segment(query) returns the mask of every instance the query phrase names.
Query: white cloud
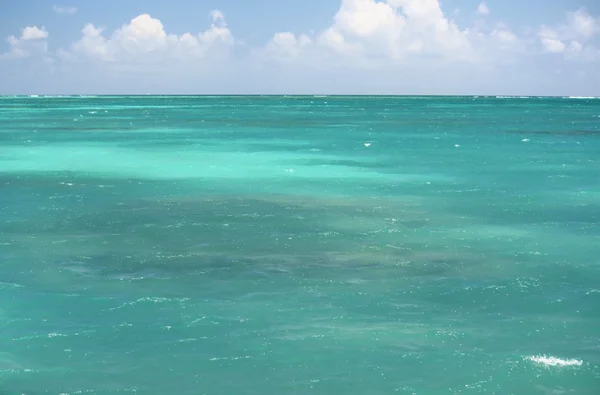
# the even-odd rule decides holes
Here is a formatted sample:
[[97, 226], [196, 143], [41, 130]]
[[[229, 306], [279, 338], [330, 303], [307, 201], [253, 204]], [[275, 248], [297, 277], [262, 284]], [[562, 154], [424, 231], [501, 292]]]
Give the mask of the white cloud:
[[115, 31], [109, 36], [104, 36], [104, 28], [88, 24], [82, 30], [82, 37], [72, 45], [69, 51], [61, 50], [60, 55], [63, 59], [74, 60], [94, 60], [112, 63], [158, 63], [170, 60], [175, 60], [203, 58], [209, 55], [216, 57], [227, 55], [234, 43], [234, 38], [226, 23], [223, 13], [215, 9], [211, 14], [212, 24], [206, 31], [197, 34], [187, 33], [180, 35], [167, 33], [161, 21], [147, 14], [139, 15]]
[[[443, 12], [438, 0], [343, 0], [331, 26], [326, 28], [312, 40], [312, 45], [307, 45], [308, 41], [288, 32], [277, 33], [268, 45], [269, 48], [279, 48], [278, 57], [289, 56], [297, 57], [302, 53], [321, 53], [328, 52], [351, 58], [355, 61], [361, 61], [378, 59], [388, 62], [399, 62], [417, 58], [423, 58], [447, 61], [478, 61], [483, 56], [502, 56], [497, 50], [505, 51], [521, 47], [519, 38], [505, 25], [487, 32], [477, 28], [461, 28]], [[283, 37], [287, 38], [285, 46], [278, 43]]]
[[276, 57], [281, 55], [283, 59], [292, 60], [299, 55], [302, 49], [312, 44], [312, 40], [308, 36], [303, 34], [297, 37], [294, 34], [287, 32], [277, 33], [268, 45], [267, 50], [271, 52]]
[[10, 59], [16, 59], [29, 57], [36, 54], [46, 54], [48, 50], [47, 41], [49, 34], [44, 27], [29, 26], [22, 29], [21, 37], [11, 36], [7, 37], [6, 41], [10, 44], [10, 50], [0, 56], [1, 58]]
[[582, 59], [591, 60], [597, 59], [595, 54], [599, 51], [594, 45], [593, 38], [600, 33], [600, 19], [589, 14], [583, 7], [576, 11], [567, 13], [566, 22], [554, 27], [543, 25], [538, 30], [537, 35], [544, 50], [550, 53], [563, 53], [571, 59], [576, 59], [578, 54], [583, 54]]
[[77, 8], [72, 6], [63, 6], [53, 5], [52, 7], [53, 11], [59, 14], [68, 15], [72, 15], [76, 13], [77, 12]]
[[570, 29], [571, 29], [579, 35], [586, 38], [590, 38], [596, 34], [600, 33], [600, 18], [595, 18], [590, 15], [585, 9], [581, 8], [574, 12], [568, 14], [568, 25]]
[[544, 47], [548, 52], [555, 53], [563, 53], [567, 47], [567, 45], [563, 42], [562, 41], [555, 38], [547, 37], [542, 37], [541, 41]]
[[223, 12], [217, 9], [210, 11], [211, 20], [212, 18], [213, 23], [225, 23], [225, 17]]
[[31, 40], [35, 40], [46, 39], [49, 35], [47, 31], [46, 31], [44, 27], [40, 28], [36, 26], [30, 26], [32, 27], [27, 27], [23, 29], [21, 39], [22, 40], [26, 41]]
[[494, 38], [501, 42], [506, 43], [515, 43], [519, 41], [519, 39], [516, 34], [515, 34], [507, 27], [503, 25], [500, 25], [494, 28], [490, 34], [490, 37]]
[[481, 15], [488, 15], [490, 14], [490, 10], [486, 3], [485, 2], [481, 2], [483, 3], [480, 3], [477, 9], [477, 13]]
[[[519, 54], [525, 56], [532, 47], [531, 40], [516, 34], [505, 24], [478, 21], [473, 27], [461, 27], [448, 15], [443, 12], [439, 0], [342, 0], [331, 24], [318, 32], [296, 34], [284, 31], [275, 33], [265, 47], [251, 49], [255, 59], [284, 61], [307, 65], [324, 64], [333, 66], [351, 64], [357, 67], [387, 67], [394, 64], [405, 64], [410, 61], [422, 61], [428, 64], [459, 62], [501, 64], [512, 61]], [[213, 10], [210, 14], [212, 23], [204, 32], [173, 34], [166, 31], [161, 21], [147, 14], [141, 14], [111, 33], [96, 25], [89, 24], [84, 27], [81, 38], [72, 44], [69, 50], [59, 50], [58, 55], [65, 60], [93, 60], [111, 64], [156, 64], [168, 62], [185, 62], [196, 59], [212, 59], [225, 58], [233, 54], [236, 42], [221, 10]], [[542, 26], [537, 32], [538, 41], [546, 52], [565, 53], [585, 52], [590, 46], [589, 40], [600, 31], [600, 22], [583, 9], [567, 14], [566, 23], [554, 27]], [[486, 3], [482, 1], [476, 11], [482, 15], [489, 15], [490, 11]], [[31, 30], [30, 34], [33, 38], [44, 33]], [[238, 43], [237, 49], [244, 47]]]

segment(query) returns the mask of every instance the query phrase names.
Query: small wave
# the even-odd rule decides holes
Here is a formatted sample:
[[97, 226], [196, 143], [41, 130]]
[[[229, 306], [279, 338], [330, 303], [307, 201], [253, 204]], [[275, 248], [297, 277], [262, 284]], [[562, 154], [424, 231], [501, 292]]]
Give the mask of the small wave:
[[600, 97], [588, 96], [568, 96], [563, 98], [572, 99], [597, 99]]
[[[3, 286], [8, 286], [16, 288], [20, 288], [25, 286], [16, 283], [6, 282], [4, 282], [0, 281], [0, 287]], [[5, 243], [1, 243], [0, 245], [9, 245], [11, 244]]]
[[133, 301], [122, 304], [122, 305], [110, 308], [107, 310], [111, 311], [123, 308], [128, 306], [132, 306], [141, 303], [149, 302], [154, 303], [165, 303], [174, 302], [183, 303], [189, 300], [188, 298], [177, 298], [155, 297], [143, 297]]
[[253, 357], [249, 356], [240, 356], [238, 357], [216, 357], [210, 358], [210, 361], [229, 360], [234, 360], [249, 359]]
[[550, 356], [540, 355], [542, 356], [529, 356], [527, 359], [535, 363], [547, 366], [551, 366], [554, 367], [558, 366], [562, 367], [571, 366], [581, 366], [583, 363], [583, 361], [575, 359], [562, 359]]
[[64, 337], [68, 337], [68, 335], [52, 332], [54, 333], [49, 333], [47, 336], [49, 337], [47, 338]]

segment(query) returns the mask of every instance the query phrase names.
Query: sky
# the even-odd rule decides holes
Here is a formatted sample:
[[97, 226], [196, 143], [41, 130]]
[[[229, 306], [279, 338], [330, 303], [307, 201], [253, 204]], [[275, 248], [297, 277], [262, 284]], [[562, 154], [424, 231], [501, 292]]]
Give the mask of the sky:
[[0, 94], [299, 94], [516, 95], [600, 96], [600, 0], [356, 0], [124, 0], [84, 1], [0, 0]]

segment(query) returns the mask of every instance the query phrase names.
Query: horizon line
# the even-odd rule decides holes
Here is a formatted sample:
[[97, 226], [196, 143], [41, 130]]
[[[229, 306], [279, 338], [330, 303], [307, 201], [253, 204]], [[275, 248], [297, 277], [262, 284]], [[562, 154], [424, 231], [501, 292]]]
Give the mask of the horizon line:
[[28, 97], [33, 98], [37, 97], [41, 98], [45, 97], [49, 98], [56, 97], [150, 97], [154, 96], [177, 97], [185, 96], [190, 97], [311, 97], [315, 98], [324, 97], [467, 97], [476, 98], [480, 97], [489, 98], [584, 98], [595, 99], [600, 98], [600, 96], [560, 95], [505, 94], [328, 94], [324, 93], [302, 94], [292, 94], [276, 93], [272, 94], [250, 93], [188, 93], [117, 93], [113, 94], [109, 93], [87, 93], [53, 94], [0, 94], [1, 98]]

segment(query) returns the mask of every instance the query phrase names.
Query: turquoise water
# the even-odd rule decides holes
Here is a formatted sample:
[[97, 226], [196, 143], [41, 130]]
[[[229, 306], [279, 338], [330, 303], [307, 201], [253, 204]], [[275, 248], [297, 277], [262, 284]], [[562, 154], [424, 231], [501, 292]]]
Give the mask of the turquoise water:
[[394, 394], [598, 394], [600, 390], [600, 100], [555, 98], [385, 97], [142, 97], [0, 98], [0, 394]]

